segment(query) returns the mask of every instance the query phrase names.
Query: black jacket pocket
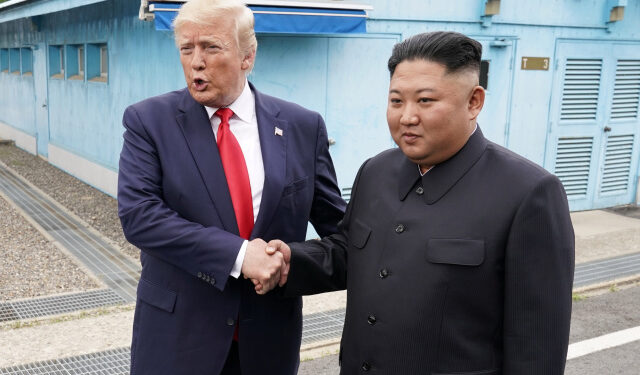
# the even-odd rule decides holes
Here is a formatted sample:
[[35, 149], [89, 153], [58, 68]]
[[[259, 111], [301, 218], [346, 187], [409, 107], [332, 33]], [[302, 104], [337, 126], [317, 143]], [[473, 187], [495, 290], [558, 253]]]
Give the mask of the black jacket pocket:
[[362, 249], [366, 244], [371, 234], [371, 230], [368, 226], [357, 219], [356, 218], [349, 229], [349, 242], [357, 248]]
[[432, 372], [431, 375], [500, 375], [501, 371], [496, 369], [494, 370], [487, 370], [481, 371], [465, 372], [445, 373], [436, 372]]
[[450, 239], [430, 239], [427, 244], [426, 255], [427, 260], [432, 263], [449, 264], [467, 266], [477, 266], [483, 263], [485, 255], [485, 248], [484, 240]]
[[176, 292], [164, 288], [142, 278], [141, 278], [138, 285], [137, 294], [139, 299], [151, 305], [168, 312], [173, 313], [177, 296]]

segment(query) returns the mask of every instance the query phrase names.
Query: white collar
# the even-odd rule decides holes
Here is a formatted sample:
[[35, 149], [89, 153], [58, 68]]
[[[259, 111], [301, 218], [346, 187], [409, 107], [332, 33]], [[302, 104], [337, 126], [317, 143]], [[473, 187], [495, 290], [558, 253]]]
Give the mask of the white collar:
[[[242, 121], [247, 123], [251, 123], [253, 119], [255, 107], [255, 101], [254, 97], [247, 80], [245, 79], [244, 87], [239, 97], [232, 103], [228, 106], [238, 118]], [[205, 106], [205, 108], [210, 120], [218, 109], [213, 107]]]

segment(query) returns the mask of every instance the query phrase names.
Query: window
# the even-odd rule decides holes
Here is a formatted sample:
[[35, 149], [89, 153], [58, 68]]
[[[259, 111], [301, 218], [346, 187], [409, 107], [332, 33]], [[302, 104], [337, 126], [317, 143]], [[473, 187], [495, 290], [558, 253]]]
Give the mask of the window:
[[7, 48], [4, 48], [0, 49], [0, 71], [3, 72], [8, 72], [9, 70], [9, 51]]
[[49, 46], [49, 71], [52, 78], [60, 79], [64, 79], [65, 64], [64, 63], [64, 46], [58, 45]]
[[20, 74], [20, 49], [16, 48], [12, 48], [10, 49], [9, 50], [9, 71], [14, 74]]
[[480, 70], [480, 77], [479, 84], [486, 90], [488, 90], [489, 67], [490, 61], [488, 60], [483, 60], [481, 61]]
[[66, 73], [68, 79], [73, 80], [84, 80], [84, 45], [66, 45], [67, 56]]
[[86, 57], [87, 65], [86, 63], [87, 78], [89, 81], [98, 82], [107, 82], [108, 76], [108, 52], [106, 44], [88, 44], [86, 52], [87, 52]]
[[32, 50], [29, 48], [21, 48], [22, 73], [24, 75], [32, 75], [33, 73], [33, 67]]
[[108, 59], [107, 48], [106, 44], [100, 46], [100, 76], [106, 79], [108, 75]]
[[81, 47], [78, 47], [77, 55], [78, 61], [78, 73], [79, 75], [84, 76], [84, 70], [85, 72], [84, 63], [84, 46], [79, 46]]

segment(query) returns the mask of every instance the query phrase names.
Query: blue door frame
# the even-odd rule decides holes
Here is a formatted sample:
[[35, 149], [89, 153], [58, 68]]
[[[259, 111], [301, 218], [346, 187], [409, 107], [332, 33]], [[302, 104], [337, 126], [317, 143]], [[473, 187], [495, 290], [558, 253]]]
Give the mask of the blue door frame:
[[571, 210], [595, 209], [636, 202], [638, 154], [640, 118], [638, 114], [638, 98], [640, 94], [640, 43], [563, 40], [556, 44], [556, 66], [550, 112], [550, 119], [545, 166], [558, 175], [566, 189]]

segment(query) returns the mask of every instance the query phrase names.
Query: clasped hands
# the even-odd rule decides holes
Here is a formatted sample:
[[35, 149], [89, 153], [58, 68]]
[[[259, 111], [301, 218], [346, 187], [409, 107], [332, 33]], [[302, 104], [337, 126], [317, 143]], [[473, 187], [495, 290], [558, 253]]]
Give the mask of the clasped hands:
[[248, 242], [244, 259], [242, 266], [242, 273], [246, 279], [251, 279], [258, 294], [265, 294], [277, 286], [282, 286], [286, 283], [289, 271], [291, 255], [290, 247], [285, 243], [279, 240], [273, 240], [267, 243], [261, 239], [255, 239]]

